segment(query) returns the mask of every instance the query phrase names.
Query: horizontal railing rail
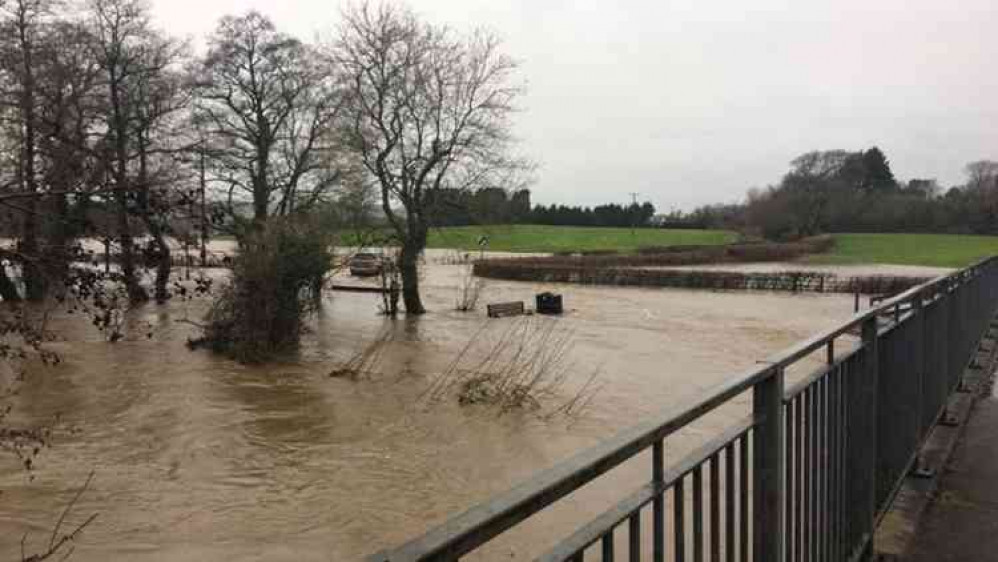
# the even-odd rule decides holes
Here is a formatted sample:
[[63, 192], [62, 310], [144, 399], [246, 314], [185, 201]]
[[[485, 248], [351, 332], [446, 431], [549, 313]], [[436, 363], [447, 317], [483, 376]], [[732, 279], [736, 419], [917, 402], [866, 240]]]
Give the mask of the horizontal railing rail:
[[[456, 560], [646, 450], [651, 450], [651, 477], [628, 496], [586, 524], [539, 559], [544, 561], [581, 560], [591, 551], [605, 561], [626, 554], [629, 560], [701, 559], [794, 561], [867, 559], [872, 554], [873, 530], [911, 466], [932, 425], [938, 420], [998, 307], [998, 261], [991, 258], [905, 291], [761, 362], [759, 366], [717, 385], [698, 398], [634, 426], [538, 474], [510, 490], [472, 508], [398, 548], [371, 556], [371, 562]], [[751, 417], [718, 432], [717, 436], [667, 469], [664, 463], [664, 448], [667, 437], [748, 391], [752, 395]], [[787, 386], [786, 371], [821, 350], [826, 364]], [[844, 336], [859, 336], [850, 349], [836, 354], [835, 342]], [[627, 542], [616, 543], [615, 536], [626, 534]], [[650, 523], [642, 517], [650, 504]], [[650, 538], [641, 535], [650, 526]]]

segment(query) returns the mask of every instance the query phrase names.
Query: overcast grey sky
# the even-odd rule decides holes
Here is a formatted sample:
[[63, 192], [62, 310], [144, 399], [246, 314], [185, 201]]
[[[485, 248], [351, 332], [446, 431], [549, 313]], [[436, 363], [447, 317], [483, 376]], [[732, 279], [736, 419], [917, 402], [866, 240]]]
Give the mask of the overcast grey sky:
[[[522, 77], [528, 88], [516, 126], [527, 152], [541, 163], [533, 201], [585, 204], [629, 200], [628, 192], [637, 191], [661, 210], [739, 200], [747, 188], [777, 182], [794, 156], [811, 149], [882, 147], [899, 179], [935, 176], [945, 187], [961, 181], [963, 164], [973, 159], [998, 158], [998, 0], [708, 0], [660, 1], [522, 0], [411, 0], [410, 5], [424, 17], [459, 28], [486, 24], [504, 35], [509, 53], [522, 61]], [[270, 16], [281, 29], [307, 39], [329, 32], [336, 23], [341, 3], [335, 0], [152, 0], [158, 27], [196, 40], [212, 30], [221, 15], [256, 9]]]

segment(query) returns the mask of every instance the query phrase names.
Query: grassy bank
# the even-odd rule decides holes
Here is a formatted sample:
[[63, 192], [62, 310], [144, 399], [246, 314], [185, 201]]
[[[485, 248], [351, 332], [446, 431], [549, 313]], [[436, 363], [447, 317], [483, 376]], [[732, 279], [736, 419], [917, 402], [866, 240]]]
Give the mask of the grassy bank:
[[484, 235], [489, 237], [489, 250], [515, 252], [553, 252], [614, 250], [624, 252], [634, 251], [641, 247], [683, 245], [715, 245], [733, 242], [737, 237], [733, 232], [709, 230], [636, 229], [632, 231], [624, 228], [566, 227], [531, 225], [505, 225], [497, 226], [452, 227], [431, 230], [428, 243], [429, 248], [451, 248], [477, 251], [479, 238]]
[[[714, 230], [637, 229], [633, 232], [625, 228], [568, 227], [532, 225], [498, 225], [490, 226], [455, 227], [432, 229], [429, 236], [429, 247], [477, 250], [479, 237], [489, 236], [489, 249], [494, 251], [543, 253], [616, 251], [624, 253], [634, 252], [641, 247], [687, 245], [716, 245], [734, 242], [737, 237], [734, 232]], [[961, 268], [985, 256], [998, 254], [998, 236], [947, 235], [935, 234], [835, 234], [835, 246], [831, 252], [806, 258], [807, 262], [822, 264], [889, 264]]]
[[960, 268], [986, 256], [998, 254], [998, 237], [986, 236], [922, 234], [835, 234], [836, 245], [830, 253], [812, 256], [807, 260], [812, 263], [833, 264], [867, 264], [872, 263]]

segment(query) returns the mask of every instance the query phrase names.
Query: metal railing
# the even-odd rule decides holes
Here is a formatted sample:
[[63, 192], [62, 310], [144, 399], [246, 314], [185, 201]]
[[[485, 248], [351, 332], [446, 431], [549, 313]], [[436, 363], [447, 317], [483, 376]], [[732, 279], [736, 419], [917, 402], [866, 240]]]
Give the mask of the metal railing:
[[[631, 428], [547, 470], [396, 549], [370, 556], [371, 562], [456, 560], [642, 452], [651, 449], [651, 479], [568, 537], [538, 560], [554, 562], [590, 559], [664, 560], [847, 561], [871, 558], [874, 528], [918, 456], [918, 449], [941, 414], [998, 308], [998, 259], [992, 258], [904, 292], [824, 333], [793, 346], [755, 370], [730, 379], [691, 403]], [[665, 438], [747, 391], [752, 393], [752, 415], [723, 431], [669, 468], [664, 465]], [[787, 368], [824, 349], [824, 366], [785, 388]], [[858, 333], [860, 337], [846, 353], [835, 353], [835, 341]]]

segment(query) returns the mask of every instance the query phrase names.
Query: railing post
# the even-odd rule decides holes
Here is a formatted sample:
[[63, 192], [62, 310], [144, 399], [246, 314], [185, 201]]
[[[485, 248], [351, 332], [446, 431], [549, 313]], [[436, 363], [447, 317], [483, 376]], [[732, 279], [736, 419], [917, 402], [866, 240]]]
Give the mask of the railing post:
[[756, 418], [761, 420], [754, 430], [753, 449], [753, 535], [754, 554], [752, 559], [756, 562], [782, 562], [784, 554], [784, 480], [785, 476], [784, 425], [783, 415], [784, 371], [780, 367], [753, 388], [753, 407]]
[[960, 360], [959, 356], [960, 350], [960, 340], [959, 335], [960, 331], [959, 300], [959, 286], [955, 279], [951, 279], [948, 285], [946, 310], [948, 318], [946, 335], [947, 345], [945, 380], [945, 390], [942, 396], [948, 396], [955, 388], [954, 382], [963, 373], [957, 373], [956, 366]]
[[923, 435], [924, 401], [925, 384], [929, 367], [927, 359], [928, 355], [924, 347], [931, 335], [928, 331], [928, 325], [925, 318], [923, 296], [920, 291], [911, 300], [912, 314], [911, 318], [913, 334], [911, 351], [912, 355], [912, 363], [915, 368], [914, 378], [915, 386], [915, 413], [914, 417], [915, 423], [914, 431], [916, 448], [921, 443]]
[[878, 321], [875, 313], [862, 323], [862, 344], [865, 351], [862, 377], [858, 380], [862, 394], [861, 404], [864, 409], [859, 422], [857, 436], [865, 444], [859, 452], [861, 471], [854, 472], [849, 476], [859, 479], [861, 492], [859, 499], [861, 504], [856, 511], [861, 520], [858, 521], [866, 542], [859, 560], [864, 562], [873, 560], [873, 536], [877, 505], [876, 501], [878, 476], [877, 465], [877, 414], [878, 399], [877, 394], [879, 367], [878, 344]]
[[[665, 506], [663, 493], [657, 493], [653, 500], [653, 562], [663, 562], [665, 554], [665, 518], [664, 514]], [[655, 485], [662, 485], [664, 481], [664, 444], [662, 439], [658, 439], [653, 443], [652, 458], [652, 479]]]

